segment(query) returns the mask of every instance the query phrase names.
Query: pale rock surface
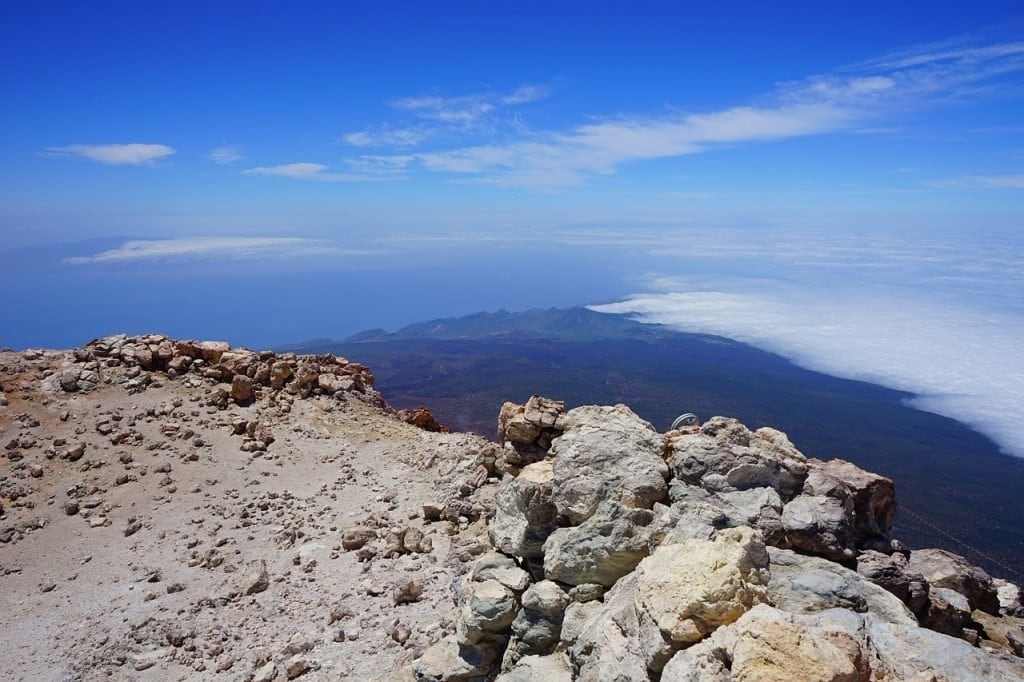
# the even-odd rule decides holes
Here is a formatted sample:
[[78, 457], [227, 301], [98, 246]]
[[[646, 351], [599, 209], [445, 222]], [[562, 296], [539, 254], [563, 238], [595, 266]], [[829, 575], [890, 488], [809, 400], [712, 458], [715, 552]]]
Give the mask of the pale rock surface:
[[769, 547], [771, 578], [767, 586], [769, 601], [776, 607], [791, 613], [800, 614], [813, 613], [835, 608], [843, 608], [859, 613], [869, 612], [892, 622], [915, 625], [917, 621], [907, 607], [896, 596], [857, 573], [834, 562], [817, 557], [800, 555], [789, 550]]
[[929, 585], [924, 576], [909, 569], [907, 555], [898, 552], [888, 555], [872, 550], [865, 550], [857, 556], [857, 572], [875, 584], [883, 588], [897, 597], [915, 614], [919, 621], [926, 617], [929, 606]]
[[662, 546], [640, 563], [636, 570], [638, 596], [665, 636], [677, 643], [696, 642], [718, 627], [732, 622], [754, 605], [766, 599], [766, 585], [769, 581], [769, 557], [760, 534], [747, 527], [721, 530], [714, 541], [692, 540], [688, 542]]
[[735, 419], [713, 417], [702, 425], [699, 433], [674, 432], [668, 436], [666, 444], [674, 474], [678, 479], [714, 492], [725, 492], [762, 487], [772, 487], [787, 501], [799, 493], [807, 474], [806, 458], [796, 449], [784, 434], [773, 429], [764, 428], [752, 433]]
[[808, 475], [801, 494], [835, 497], [841, 500], [849, 499], [853, 504], [854, 533], [857, 543], [862, 546], [871, 542], [885, 541], [889, 537], [896, 512], [895, 487], [891, 479], [866, 471], [847, 461], [836, 459], [826, 461], [808, 459]]
[[512, 669], [499, 675], [494, 682], [572, 682], [574, 678], [569, 660], [565, 653], [560, 652], [543, 656], [532, 655], [521, 658]]
[[578, 526], [556, 529], [544, 543], [544, 571], [548, 578], [572, 585], [595, 583], [610, 587], [621, 577], [634, 569], [649, 552], [648, 547], [655, 514], [651, 510], [630, 508], [614, 501], [605, 500], [599, 504], [595, 513]]
[[519, 606], [514, 592], [496, 580], [486, 580], [482, 582], [468, 580], [463, 583], [462, 605], [459, 614], [457, 636], [459, 644], [470, 645], [480, 642], [484, 637], [502, 633], [510, 627], [515, 618]]
[[493, 664], [496, 654], [493, 649], [461, 646], [453, 634], [442, 639], [430, 647], [412, 664], [410, 671], [405, 680], [423, 682], [466, 682], [484, 677]]
[[491, 543], [498, 549], [507, 554], [529, 558], [537, 558], [543, 556], [543, 546], [548, 537], [557, 526], [557, 512], [552, 495], [554, 478], [552, 460], [543, 460], [524, 467], [517, 477], [507, 476], [502, 480], [496, 495], [496, 512], [488, 527]]
[[573, 409], [564, 416], [565, 432], [553, 441], [549, 454], [554, 458], [553, 472], [554, 476], [553, 493], [557, 510], [575, 525], [591, 517], [602, 500], [614, 500], [627, 506], [648, 509], [664, 498], [667, 491], [668, 468], [662, 458], [663, 436], [623, 404], [612, 407], [584, 406]]
[[849, 561], [855, 556], [853, 526], [853, 507], [852, 500], [816, 495], [800, 495], [786, 504], [782, 511], [781, 522], [787, 543], [792, 547], [836, 561]]
[[971, 565], [964, 557], [941, 549], [924, 549], [912, 551], [909, 558], [908, 568], [923, 575], [933, 587], [942, 587], [954, 590], [965, 596], [970, 603], [972, 609], [979, 609], [994, 615], [998, 615], [1000, 606], [998, 592], [992, 578], [982, 569]]
[[989, 680], [1000, 682], [1019, 680], [1024, 673], [1024, 660], [987, 653], [966, 643], [917, 626], [891, 622], [871, 614], [858, 614], [845, 609], [834, 609], [806, 615], [790, 614], [766, 605], [758, 605], [731, 626], [719, 629], [710, 638], [678, 654], [665, 666], [661, 682], [781, 682], [798, 681], [857, 682], [871, 680], [928, 680], [932, 681]]
[[663, 671], [662, 682], [857, 682], [870, 679], [866, 653], [857, 638], [826, 620], [806, 620], [763, 604], [755, 607], [730, 627], [719, 630], [707, 640], [677, 654], [670, 660]]

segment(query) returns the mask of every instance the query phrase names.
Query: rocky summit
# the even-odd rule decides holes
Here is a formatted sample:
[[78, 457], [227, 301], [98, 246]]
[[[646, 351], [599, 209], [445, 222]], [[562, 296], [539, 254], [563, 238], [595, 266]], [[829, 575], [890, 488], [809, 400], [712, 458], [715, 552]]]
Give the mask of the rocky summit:
[[567, 408], [560, 401], [534, 396], [524, 405], [505, 403], [498, 416], [498, 442], [450, 431], [425, 409], [397, 412], [376, 391], [370, 369], [337, 356], [248, 351], [220, 343], [121, 334], [69, 351], [0, 351], [0, 630], [6, 647], [0, 677], [15, 680], [496, 680], [829, 681], [1024, 680], [1024, 606], [1019, 588], [944, 550], [910, 549], [891, 536], [897, 496], [893, 482], [842, 460], [807, 459], [781, 431], [717, 417], [662, 434], [624, 405]]

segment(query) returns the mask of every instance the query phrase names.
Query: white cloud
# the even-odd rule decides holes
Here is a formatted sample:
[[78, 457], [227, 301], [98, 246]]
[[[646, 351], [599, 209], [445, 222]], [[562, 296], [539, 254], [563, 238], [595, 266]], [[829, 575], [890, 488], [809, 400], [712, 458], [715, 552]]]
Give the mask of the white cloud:
[[229, 165], [245, 158], [244, 157], [240, 147], [236, 145], [225, 145], [213, 149], [208, 153], [208, 158], [218, 164], [223, 165]]
[[[551, 186], [579, 184], [591, 176], [615, 173], [624, 165], [640, 161], [676, 157], [702, 152], [719, 146], [780, 140], [820, 134], [862, 132], [878, 121], [933, 102], [978, 94], [979, 89], [1003, 76], [1024, 70], [1024, 42], [979, 47], [935, 50], [933, 46], [891, 57], [860, 64], [833, 74], [815, 75], [799, 81], [783, 83], [753, 102], [706, 112], [675, 113], [658, 116], [627, 116], [578, 124], [567, 129], [537, 132], [521, 129], [511, 141], [432, 150], [415, 156], [424, 170], [469, 176], [470, 181], [505, 186]], [[505, 104], [533, 101], [546, 94], [546, 89], [528, 85], [504, 95], [484, 94], [451, 98], [428, 96], [396, 100], [392, 105], [426, 118], [469, 126]]]
[[383, 179], [372, 175], [349, 173], [341, 173], [330, 171], [328, 166], [324, 164], [305, 162], [298, 162], [273, 166], [260, 166], [243, 170], [241, 174], [253, 176], [282, 177], [300, 180], [322, 182], [358, 182]]
[[75, 144], [59, 147], [49, 147], [44, 150], [45, 154], [52, 156], [76, 156], [109, 165], [145, 165], [152, 164], [155, 160], [177, 153], [174, 148], [161, 144], [151, 144], [132, 143], [128, 144]]
[[67, 258], [64, 263], [74, 265], [103, 264], [122, 264], [147, 261], [176, 261], [208, 258], [231, 259], [254, 258], [275, 258], [307, 256], [367, 255], [370, 251], [342, 248], [329, 242], [301, 238], [269, 237], [197, 237], [162, 240], [148, 240], [128, 241], [114, 249], [90, 255]]
[[1017, 190], [1024, 189], [1024, 174], [1000, 174], [998, 175], [970, 175], [948, 180], [937, 181], [930, 184], [936, 187], [950, 189], [1004, 189]]
[[412, 147], [418, 145], [431, 134], [426, 129], [414, 128], [391, 128], [385, 127], [377, 131], [366, 130], [349, 133], [342, 136], [341, 140], [346, 144], [357, 147], [369, 147], [373, 146], [388, 147]]
[[549, 90], [543, 86], [532, 84], [527, 84], [521, 86], [512, 92], [500, 97], [501, 104], [510, 106], [531, 103], [543, 99], [548, 96]]
[[1017, 293], [1024, 284], [1018, 263], [1024, 255], [1024, 240], [1017, 236], [981, 230], [957, 237], [918, 232], [880, 232], [855, 234], [803, 233], [796, 231], [693, 231], [675, 237], [662, 237], [665, 247], [656, 262], [677, 265], [639, 278], [648, 291], [614, 304], [593, 307], [601, 312], [636, 313], [642, 320], [671, 325], [681, 330], [726, 336], [784, 355], [802, 366], [838, 376], [868, 381], [916, 394], [912, 405], [960, 420], [987, 435], [1008, 452], [1024, 458], [1024, 422], [1020, 419], [1024, 396], [1024, 356], [1018, 349], [1024, 333], [1024, 316]]
[[447, 96], [429, 95], [399, 98], [392, 100], [391, 106], [396, 109], [410, 112], [416, 116], [449, 126], [471, 127], [500, 109], [531, 103], [542, 99], [548, 95], [548, 88], [533, 84], [524, 84], [512, 91], [504, 93], [491, 91], [457, 96]]

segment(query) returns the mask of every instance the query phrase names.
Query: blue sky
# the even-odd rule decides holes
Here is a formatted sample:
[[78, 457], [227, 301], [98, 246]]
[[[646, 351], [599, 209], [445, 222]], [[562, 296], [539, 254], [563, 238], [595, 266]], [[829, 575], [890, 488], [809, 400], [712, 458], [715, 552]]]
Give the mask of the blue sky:
[[501, 3], [5, 3], [0, 12], [0, 92], [0, 234], [10, 246], [119, 234], [142, 238], [210, 237], [315, 237], [352, 242], [374, 234], [540, 227], [607, 221], [802, 221], [896, 215], [906, 224], [975, 218], [1012, 227], [1019, 222], [1024, 186], [1024, 11], [1014, 2], [722, 3], [529, 2]]
[[722, 334], [773, 350], [809, 367], [916, 393], [915, 405], [968, 422], [1013, 453], [1024, 457], [1024, 356], [1019, 349], [1024, 333], [1024, 10], [1019, 2], [446, 2], [442, 3], [0, 2], [0, 345], [67, 347], [110, 333], [155, 331], [259, 347], [486, 310], [598, 304], [687, 330]]

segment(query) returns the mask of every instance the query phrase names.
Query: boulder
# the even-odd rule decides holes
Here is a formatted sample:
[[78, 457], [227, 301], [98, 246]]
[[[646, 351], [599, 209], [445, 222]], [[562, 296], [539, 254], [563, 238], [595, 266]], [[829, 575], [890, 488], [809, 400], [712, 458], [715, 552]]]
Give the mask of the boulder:
[[729, 527], [748, 526], [761, 531], [766, 544], [781, 545], [785, 540], [781, 522], [782, 499], [774, 489], [766, 487], [755, 488], [739, 491], [713, 493], [677, 480], [670, 485], [669, 496], [673, 503], [669, 513], [671, 530], [667, 542], [673, 542], [676, 538], [695, 537], [712, 539], [719, 529]]
[[549, 580], [543, 580], [529, 587], [521, 597], [522, 608], [511, 625], [513, 636], [506, 651], [502, 666], [504, 670], [510, 670], [526, 655], [546, 655], [551, 653], [559, 641], [565, 608], [570, 604], [570, 598], [557, 584]]
[[1022, 600], [1022, 592], [1019, 586], [1011, 582], [1001, 578], [993, 578], [993, 584], [997, 591], [997, 595], [1000, 606], [1000, 612], [1006, 615], [1018, 617], [1024, 617], [1024, 600]]
[[554, 471], [553, 497], [559, 513], [567, 517], [572, 524], [579, 524], [594, 514], [600, 502], [607, 499], [617, 501], [626, 506], [648, 509], [664, 498], [667, 491], [668, 468], [662, 458], [663, 438], [654, 428], [624, 405], [612, 407], [586, 406], [575, 408], [565, 415], [565, 432], [553, 441], [549, 454], [554, 458]]
[[913, 625], [917, 622], [911, 612], [899, 598], [856, 572], [833, 562], [821, 558], [801, 555], [789, 550], [769, 547], [771, 578], [767, 587], [768, 600], [778, 608], [791, 613], [802, 614], [819, 612], [835, 608], [847, 609], [859, 613], [872, 613], [889, 621]]
[[460, 644], [455, 635], [449, 635], [427, 649], [410, 667], [409, 679], [421, 682], [466, 682], [470, 680], [483, 678], [492, 667], [498, 655], [498, 650], [491, 646], [469, 646]]
[[519, 606], [515, 593], [507, 587], [496, 580], [487, 580], [479, 582], [469, 579], [463, 581], [461, 604], [457, 623], [456, 636], [459, 644], [468, 645], [476, 644], [489, 635], [503, 634], [512, 624], [516, 616]]
[[646, 509], [635, 509], [607, 499], [599, 504], [595, 513], [578, 526], [555, 530], [544, 544], [544, 571], [547, 578], [573, 585], [592, 583], [609, 586], [633, 569], [649, 552], [650, 532], [655, 513]]
[[922, 574], [933, 588], [938, 587], [947, 588], [957, 591], [968, 599], [971, 609], [978, 609], [997, 616], [1000, 608], [998, 591], [991, 577], [982, 569], [969, 564], [964, 557], [941, 549], [914, 550], [909, 557], [908, 567], [913, 571]]
[[236, 403], [243, 404], [249, 402], [253, 399], [255, 394], [253, 382], [248, 376], [237, 374], [233, 376], [230, 396]]
[[553, 400], [533, 394], [524, 406], [509, 402], [504, 403], [499, 413], [498, 435], [501, 443], [509, 442], [515, 445], [526, 446], [536, 445], [545, 450], [550, 444], [550, 439], [545, 443], [537, 443], [546, 430], [559, 431], [559, 421], [565, 411], [565, 402]]
[[674, 651], [674, 647], [666, 642], [653, 618], [648, 614], [638, 594], [635, 574], [631, 574], [618, 582], [606, 595], [603, 603], [574, 604], [568, 608], [563, 623], [562, 640], [570, 643], [568, 650], [577, 673], [575, 679], [607, 682], [648, 679], [650, 673], [660, 670]]
[[865, 550], [858, 555], [856, 571], [862, 576], [891, 593], [901, 600], [920, 621], [926, 616], [930, 605], [928, 583], [924, 576], [909, 569], [907, 556], [901, 552], [888, 555], [873, 550]]
[[853, 507], [853, 529], [856, 542], [860, 546], [888, 539], [896, 513], [895, 487], [891, 479], [866, 471], [847, 461], [836, 459], [825, 461], [810, 458], [807, 462], [808, 475], [803, 488], [803, 494], [834, 497], [844, 501], [849, 499]]
[[800, 495], [786, 504], [782, 512], [781, 521], [787, 544], [791, 547], [836, 561], [851, 561], [855, 555], [855, 545], [853, 529], [853, 505], [851, 500], [815, 495]]
[[676, 643], [684, 644], [698, 641], [720, 626], [733, 622], [754, 605], [766, 600], [766, 586], [769, 581], [769, 557], [760, 534], [750, 528], [740, 527], [720, 531], [714, 541], [696, 540], [660, 546], [636, 568], [637, 594], [665, 637]]
[[542, 556], [544, 542], [557, 526], [557, 511], [552, 496], [554, 476], [552, 463], [549, 459], [525, 466], [517, 477], [505, 476], [496, 493], [496, 511], [488, 529], [490, 542], [504, 553], [526, 558], [536, 558]]
[[923, 627], [954, 637], [961, 638], [965, 635], [963, 630], [972, 624], [971, 609], [967, 598], [954, 590], [932, 586], [929, 592], [929, 606], [920, 623]]
[[725, 492], [769, 486], [779, 493], [783, 500], [790, 500], [800, 492], [807, 473], [806, 458], [797, 450], [783, 433], [773, 429], [763, 428], [753, 433], [735, 419], [714, 417], [702, 425], [698, 434], [678, 431], [668, 434], [666, 445], [674, 475], [680, 480], [716, 492]]
[[870, 680], [915, 680], [926, 681], [981, 680], [1002, 682], [1023, 679], [1024, 661], [1007, 656], [994, 655], [961, 641], [907, 623], [895, 623], [870, 613], [860, 614], [842, 609], [833, 609], [810, 614], [790, 614], [763, 604], [752, 609], [731, 626], [720, 628], [711, 637], [675, 655], [663, 669], [662, 682], [722, 682], [729, 681], [788, 682], [792, 680], [859, 682]]
[[893, 623], [868, 616], [864, 620], [864, 633], [883, 671], [889, 675], [889, 679], [904, 680], [918, 679], [935, 680], [984, 680], [988, 682], [1016, 682], [1024, 678], [1024, 660], [1015, 657], [992, 654], [961, 640], [951, 638], [928, 629]]
[[516, 592], [521, 592], [526, 589], [530, 582], [530, 577], [528, 573], [519, 567], [513, 559], [497, 552], [489, 552], [476, 559], [470, 571], [469, 576], [471, 580], [479, 582], [493, 580]]
[[498, 676], [494, 682], [535, 682], [539, 680], [546, 682], [572, 682], [573, 678], [570, 662], [564, 651], [552, 654], [541, 656], [534, 655], [526, 656], [518, 660], [514, 667]]
[[753, 608], [732, 626], [718, 631], [710, 638], [675, 655], [664, 668], [662, 682], [715, 682], [731, 680], [757, 682], [790, 682], [794, 680], [821, 682], [857, 682], [870, 679], [869, 657], [858, 637], [822, 619], [804, 618], [761, 604]]

